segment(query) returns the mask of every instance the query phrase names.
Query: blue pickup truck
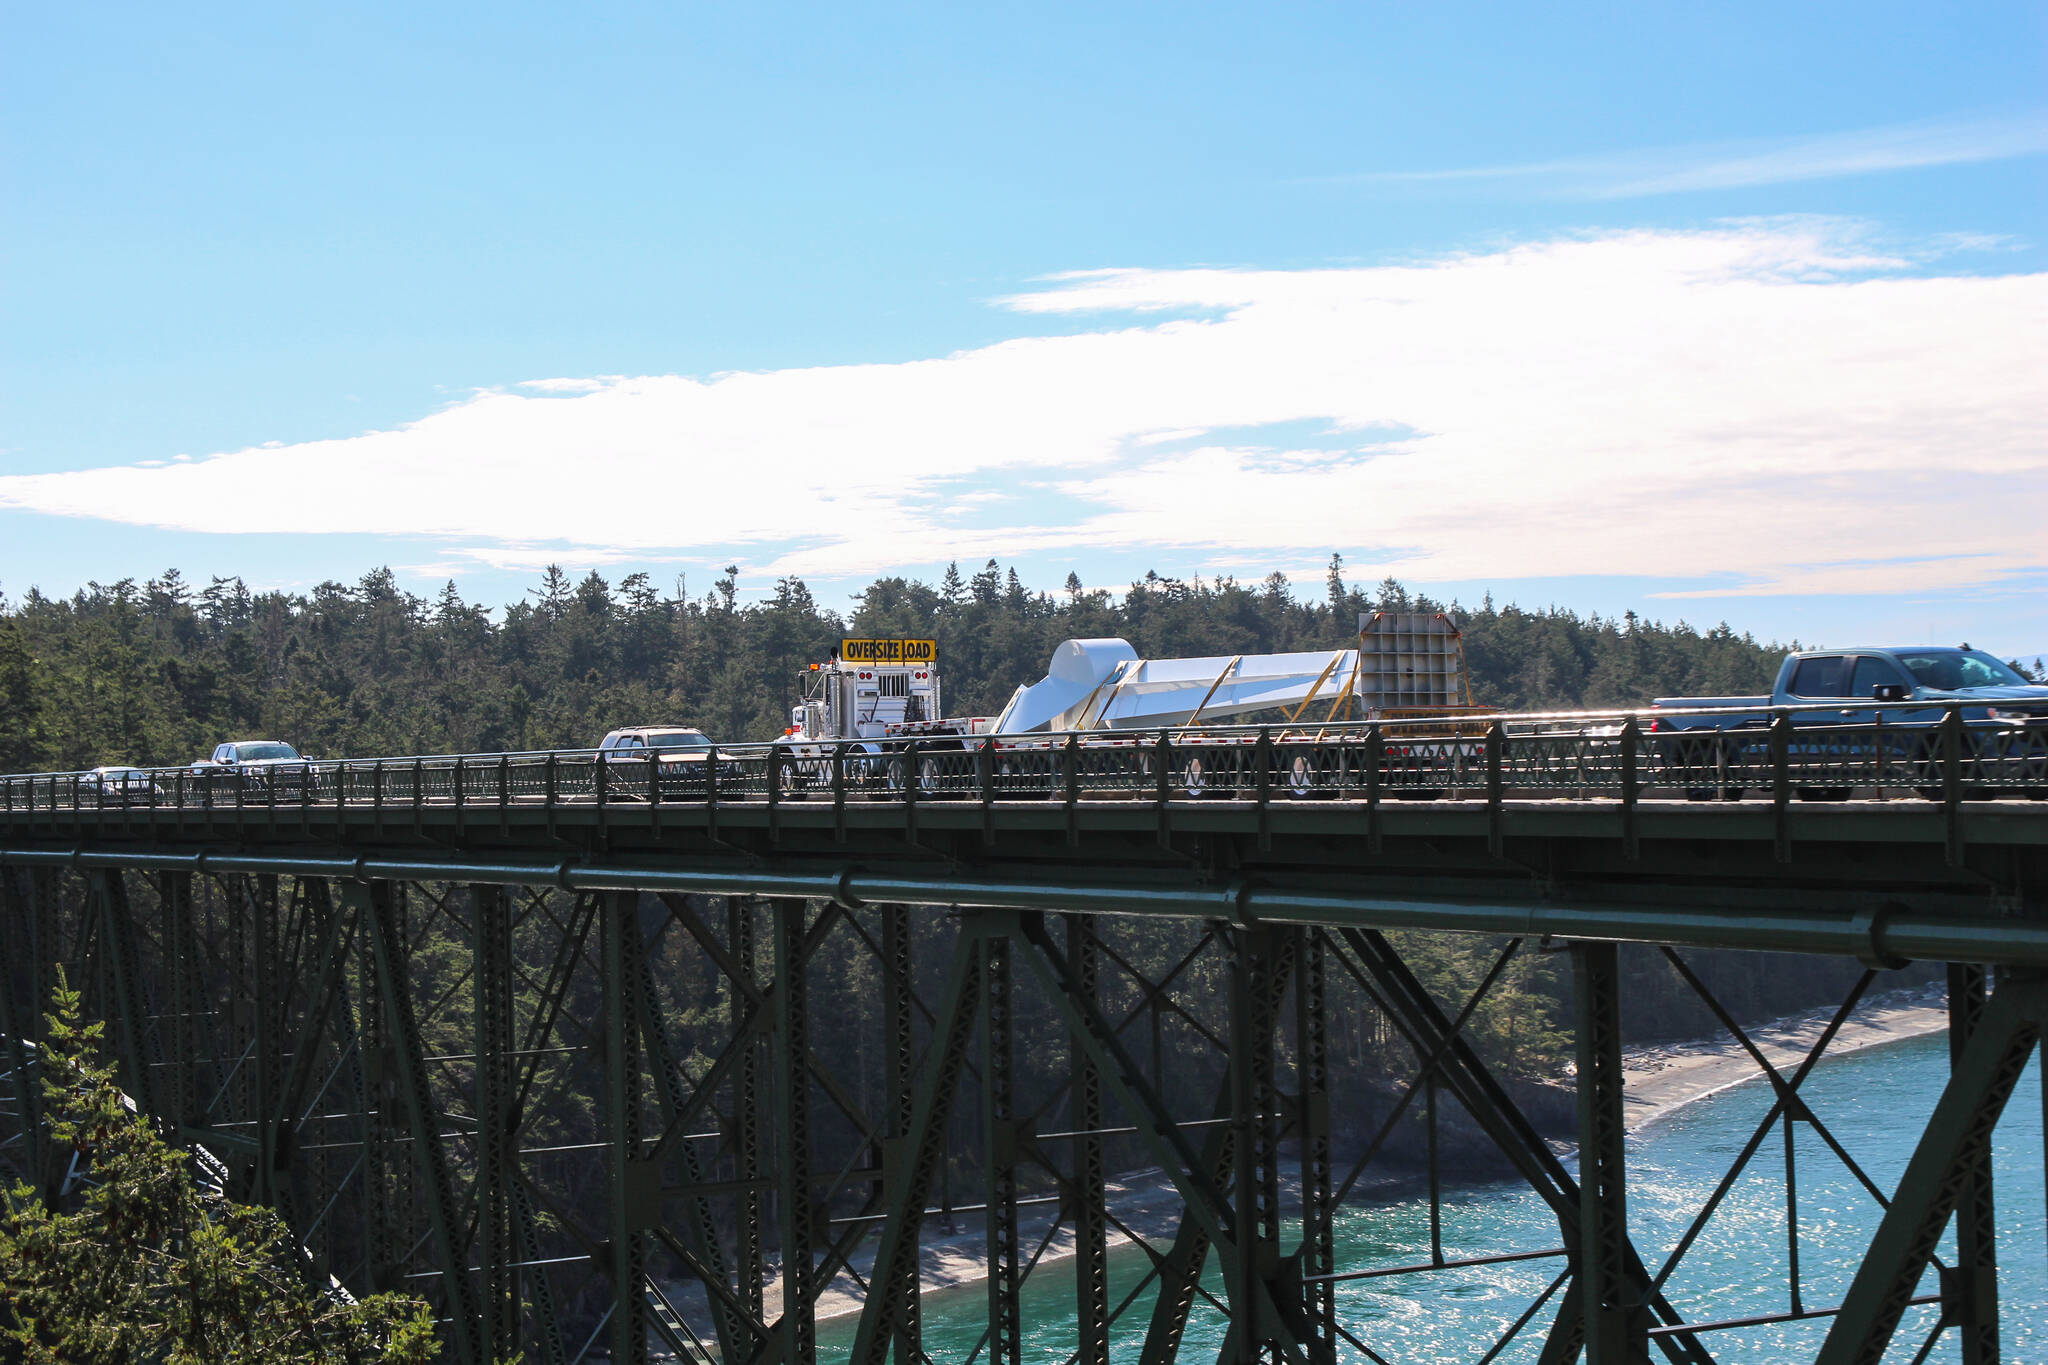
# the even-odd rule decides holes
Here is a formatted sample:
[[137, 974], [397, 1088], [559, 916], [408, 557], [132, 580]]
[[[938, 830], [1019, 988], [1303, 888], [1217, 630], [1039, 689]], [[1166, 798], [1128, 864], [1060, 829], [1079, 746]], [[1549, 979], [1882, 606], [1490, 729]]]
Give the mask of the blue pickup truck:
[[1845, 799], [1856, 786], [1900, 782], [1933, 797], [1942, 793], [1944, 752], [1939, 726], [1954, 712], [1967, 728], [1961, 752], [1977, 788], [1993, 781], [2030, 797], [2048, 796], [2048, 685], [2034, 684], [1993, 655], [1964, 645], [1812, 650], [1786, 656], [1771, 695], [1657, 698], [1649, 730], [1658, 737], [1653, 750], [1669, 782], [1693, 797], [1737, 799], [1762, 776], [1772, 718], [1779, 713], [1800, 734], [1789, 750], [1802, 778], [1797, 793], [1806, 799]]

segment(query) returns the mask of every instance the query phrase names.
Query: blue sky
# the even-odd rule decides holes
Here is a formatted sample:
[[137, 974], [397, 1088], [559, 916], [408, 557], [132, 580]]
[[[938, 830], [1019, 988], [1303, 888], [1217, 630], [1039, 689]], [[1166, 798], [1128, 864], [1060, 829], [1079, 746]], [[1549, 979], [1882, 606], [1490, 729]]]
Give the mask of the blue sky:
[[1026, 14], [934, 9], [359, 7], [350, 11], [47, 7], [15, 14], [1, 69], [0, 593], [182, 570], [301, 587], [387, 563], [422, 591], [453, 575], [470, 598], [517, 598], [545, 563], [708, 583], [732, 559], [756, 589], [799, 571], [830, 601], [885, 568], [926, 576], [994, 553], [1038, 585], [1282, 568], [1313, 592], [1328, 554], [1444, 592], [1731, 623], [1780, 639], [1962, 638], [2012, 651], [2048, 648], [2048, 340], [2044, 340], [2048, 15], [2037, 5], [1940, 6], [1806, 6], [1037, 8]]

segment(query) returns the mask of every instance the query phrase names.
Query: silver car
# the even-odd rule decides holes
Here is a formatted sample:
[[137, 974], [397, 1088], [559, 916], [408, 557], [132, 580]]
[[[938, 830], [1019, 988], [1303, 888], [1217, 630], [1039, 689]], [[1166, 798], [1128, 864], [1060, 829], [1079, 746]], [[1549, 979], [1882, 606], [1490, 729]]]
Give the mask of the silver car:
[[78, 783], [79, 802], [83, 805], [154, 805], [164, 796], [150, 773], [142, 769], [124, 765], [102, 765], [80, 775]]

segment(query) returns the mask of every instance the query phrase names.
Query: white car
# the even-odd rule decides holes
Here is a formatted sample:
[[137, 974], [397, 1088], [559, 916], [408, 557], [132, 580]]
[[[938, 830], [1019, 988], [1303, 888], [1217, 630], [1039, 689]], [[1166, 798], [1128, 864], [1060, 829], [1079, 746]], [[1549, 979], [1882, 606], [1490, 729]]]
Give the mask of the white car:
[[[607, 734], [598, 749], [604, 760], [606, 796], [612, 798], [642, 798], [649, 792], [649, 761], [653, 761], [661, 795], [702, 794], [706, 788], [706, 764], [713, 747], [712, 740], [699, 729], [677, 726], [648, 726], [617, 729]], [[744, 771], [739, 764], [720, 756], [717, 777], [722, 782], [741, 779]]]
[[196, 761], [191, 769], [204, 796], [237, 790], [266, 792], [274, 789], [281, 796], [299, 800], [319, 790], [319, 783], [308, 756], [301, 755], [291, 744], [273, 740], [233, 741], [217, 745], [209, 758]]

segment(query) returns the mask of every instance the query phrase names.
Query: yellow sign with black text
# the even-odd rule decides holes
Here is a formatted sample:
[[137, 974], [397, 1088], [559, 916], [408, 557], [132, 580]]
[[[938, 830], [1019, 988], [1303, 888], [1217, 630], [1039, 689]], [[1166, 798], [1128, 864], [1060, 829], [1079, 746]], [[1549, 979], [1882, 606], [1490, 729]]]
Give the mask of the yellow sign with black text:
[[932, 640], [900, 639], [865, 639], [843, 638], [840, 647], [840, 657], [847, 662], [877, 664], [932, 664], [936, 657], [936, 642]]

